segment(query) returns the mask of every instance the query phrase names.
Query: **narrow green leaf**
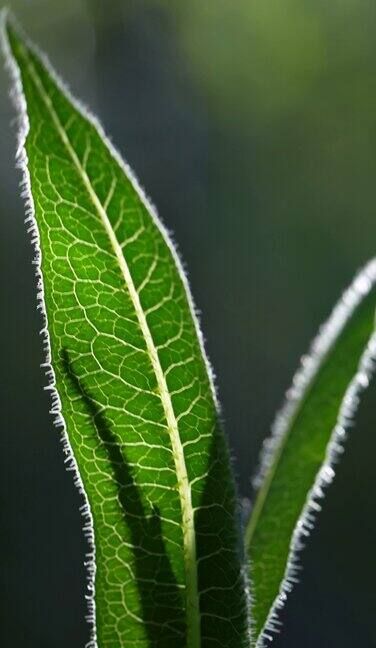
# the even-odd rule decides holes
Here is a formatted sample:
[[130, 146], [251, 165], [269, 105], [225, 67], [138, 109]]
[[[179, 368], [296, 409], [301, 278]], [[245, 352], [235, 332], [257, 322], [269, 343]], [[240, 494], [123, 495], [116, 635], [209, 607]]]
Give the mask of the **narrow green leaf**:
[[92, 645], [104, 648], [186, 647], [191, 648], [222, 646], [238, 648], [249, 644], [246, 591], [243, 576], [235, 492], [226, 445], [218, 419], [218, 409], [186, 280], [172, 245], [152, 208], [126, 166], [105, 137], [97, 121], [75, 102], [42, 56], [19, 33], [13, 22], [5, 17], [3, 37], [6, 55], [15, 83], [15, 96], [21, 118], [20, 151], [29, 221], [37, 252], [37, 266], [40, 278], [40, 305], [46, 317], [46, 340], [55, 412], [63, 428], [67, 452], [86, 500], [87, 532], [93, 543], [90, 562], [91, 612], [93, 627]]
[[260, 473], [256, 481], [258, 491], [246, 532], [246, 546], [249, 553], [252, 588], [252, 621], [256, 646], [262, 646], [269, 632], [277, 629], [277, 613], [296, 579], [297, 559], [296, 553], [312, 527], [314, 515], [320, 508], [318, 501], [323, 495], [323, 487], [330, 483], [334, 475], [333, 464], [341, 451], [346, 429], [352, 421], [359, 399], [359, 392], [367, 386], [373, 369], [376, 346], [374, 327], [376, 299], [376, 259], [360, 273], [335, 308], [329, 320], [323, 327], [313, 344], [309, 355], [303, 358], [301, 368], [295, 376], [284, 407], [278, 415], [274, 424], [272, 436], [265, 444]]

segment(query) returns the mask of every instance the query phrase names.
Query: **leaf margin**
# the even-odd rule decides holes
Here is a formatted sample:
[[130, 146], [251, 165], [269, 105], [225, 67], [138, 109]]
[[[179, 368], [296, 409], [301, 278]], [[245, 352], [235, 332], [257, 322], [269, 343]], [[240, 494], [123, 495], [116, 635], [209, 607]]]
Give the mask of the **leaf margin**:
[[[59, 428], [67, 470], [73, 473], [74, 483], [83, 499], [80, 511], [83, 518], [83, 529], [88, 545], [88, 551], [85, 556], [85, 565], [87, 572], [87, 593], [86, 597], [88, 612], [86, 618], [90, 626], [90, 640], [85, 648], [98, 648], [96, 629], [95, 575], [96, 571], [96, 554], [93, 518], [89, 502], [67, 432], [67, 427], [61, 411], [62, 407], [60, 397], [56, 388], [56, 379], [51, 354], [51, 348], [47, 314], [44, 295], [44, 282], [41, 267], [42, 256], [39, 231], [35, 215], [35, 209], [25, 144], [29, 129], [29, 120], [20, 71], [11, 48], [7, 31], [8, 24], [29, 49], [37, 55], [59, 89], [82, 115], [95, 128], [112, 155], [132, 184], [135, 191], [143, 202], [156, 226], [161, 233], [172, 255], [179, 276], [183, 284], [210, 387], [211, 394], [218, 419], [221, 422], [221, 407], [218, 399], [214, 373], [205, 349], [204, 338], [200, 325], [199, 313], [195, 306], [185, 269], [176, 245], [160, 218], [155, 207], [144, 191], [134, 173], [107, 135], [99, 119], [79, 100], [72, 94], [69, 88], [52, 66], [47, 55], [30, 39], [10, 10], [6, 7], [0, 10], [0, 45], [11, 80], [11, 99], [16, 110], [17, 138], [16, 166], [21, 172], [21, 196], [24, 202], [27, 227], [34, 253], [33, 262], [37, 286], [37, 307], [42, 320], [41, 334], [45, 359], [41, 365], [49, 383], [43, 388], [50, 393], [51, 405], [54, 426]], [[245, 569], [243, 575], [245, 594], [247, 601], [249, 596], [247, 586]]]
[[[253, 512], [256, 507], [260, 493], [266, 481], [266, 493], [260, 505], [260, 512], [267, 497], [268, 488], [273, 478], [273, 471], [278, 465], [286, 441], [293, 426], [294, 420], [327, 356], [335, 344], [336, 340], [357, 308], [376, 286], [376, 256], [360, 269], [335, 305], [329, 317], [320, 328], [310, 345], [308, 353], [302, 356], [299, 366], [293, 377], [291, 386], [285, 395], [285, 399], [273, 422], [270, 436], [264, 440], [259, 459], [259, 468], [253, 481], [255, 493], [253, 508], [245, 525], [244, 539], [246, 552], [249, 557], [249, 547], [258, 519], [259, 511], [255, 511], [257, 520], [253, 521]], [[300, 568], [300, 554], [304, 546], [304, 539], [308, 537], [315, 524], [317, 515], [321, 509], [320, 501], [325, 497], [326, 489], [331, 483], [335, 475], [334, 468], [343, 453], [347, 431], [353, 424], [361, 395], [367, 388], [376, 370], [376, 313], [374, 319], [374, 327], [360, 357], [356, 372], [348, 384], [340, 405], [335, 426], [330, 435], [326, 448], [325, 458], [306, 496], [305, 504], [296, 522], [289, 544], [289, 550], [285, 570], [279, 589], [263, 626], [256, 637], [253, 627], [252, 647], [257, 648], [265, 648], [266, 642], [272, 640], [274, 634], [280, 631], [279, 611], [285, 606], [288, 595], [298, 581], [298, 572]], [[251, 581], [251, 599], [252, 597], [252, 566], [250, 563]]]

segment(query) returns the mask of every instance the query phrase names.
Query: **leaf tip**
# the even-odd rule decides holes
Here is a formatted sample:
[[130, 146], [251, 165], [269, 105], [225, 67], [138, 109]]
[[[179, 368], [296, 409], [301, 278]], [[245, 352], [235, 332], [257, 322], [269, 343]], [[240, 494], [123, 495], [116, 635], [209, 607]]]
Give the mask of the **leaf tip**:
[[19, 60], [25, 56], [25, 51], [31, 48], [31, 44], [22, 27], [13, 13], [8, 6], [5, 6], [0, 9], [0, 48], [2, 51], [6, 64], [13, 60]]
[[9, 12], [9, 7], [5, 5], [0, 10], [0, 17], [1, 25], [6, 24], [10, 11]]
[[0, 9], [0, 34], [1, 48], [4, 53], [5, 53], [5, 47], [7, 43], [8, 39], [7, 35], [7, 31], [9, 16], [9, 7], [5, 6]]
[[11, 11], [8, 6], [5, 6], [0, 9], [0, 48], [4, 57], [7, 62], [11, 55], [12, 46], [12, 42], [18, 30], [16, 19]]

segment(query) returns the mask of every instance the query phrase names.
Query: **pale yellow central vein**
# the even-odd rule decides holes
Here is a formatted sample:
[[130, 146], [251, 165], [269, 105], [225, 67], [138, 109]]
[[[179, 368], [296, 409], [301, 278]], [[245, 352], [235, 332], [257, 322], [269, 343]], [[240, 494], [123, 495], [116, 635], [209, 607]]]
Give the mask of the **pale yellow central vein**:
[[25, 56], [31, 76], [50, 114], [54, 124], [87, 190], [91, 200], [102, 222], [108, 236], [134, 307], [156, 377], [171, 443], [177, 477], [177, 482], [181, 505], [186, 585], [187, 648], [200, 648], [201, 641], [197, 567], [196, 540], [191, 490], [189, 482], [182, 443], [180, 437], [178, 426], [166, 380], [140, 298], [132, 278], [129, 268], [107, 214], [98, 197], [85, 170], [82, 165], [70, 141], [36, 70], [34, 66], [27, 58], [27, 53], [25, 49]]

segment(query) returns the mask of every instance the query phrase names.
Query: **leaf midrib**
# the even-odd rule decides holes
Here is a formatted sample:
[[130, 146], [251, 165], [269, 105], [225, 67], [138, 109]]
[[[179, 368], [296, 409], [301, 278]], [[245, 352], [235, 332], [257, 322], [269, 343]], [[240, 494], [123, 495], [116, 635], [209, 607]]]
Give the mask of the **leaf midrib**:
[[30, 75], [48, 110], [58, 133], [62, 140], [88, 192], [91, 201], [101, 220], [109, 239], [123, 276], [125, 284], [133, 304], [156, 378], [160, 397], [164, 412], [171, 444], [177, 478], [177, 483], [182, 515], [182, 525], [186, 587], [187, 648], [200, 648], [200, 621], [195, 528], [191, 491], [184, 454], [183, 446], [180, 437], [178, 423], [174, 411], [166, 380], [146, 317], [145, 313], [142, 307], [139, 295], [132, 278], [129, 268], [107, 214], [96, 193], [85, 170], [80, 161], [56, 112], [52, 102], [32, 62], [28, 59], [26, 50], [22, 46]]

